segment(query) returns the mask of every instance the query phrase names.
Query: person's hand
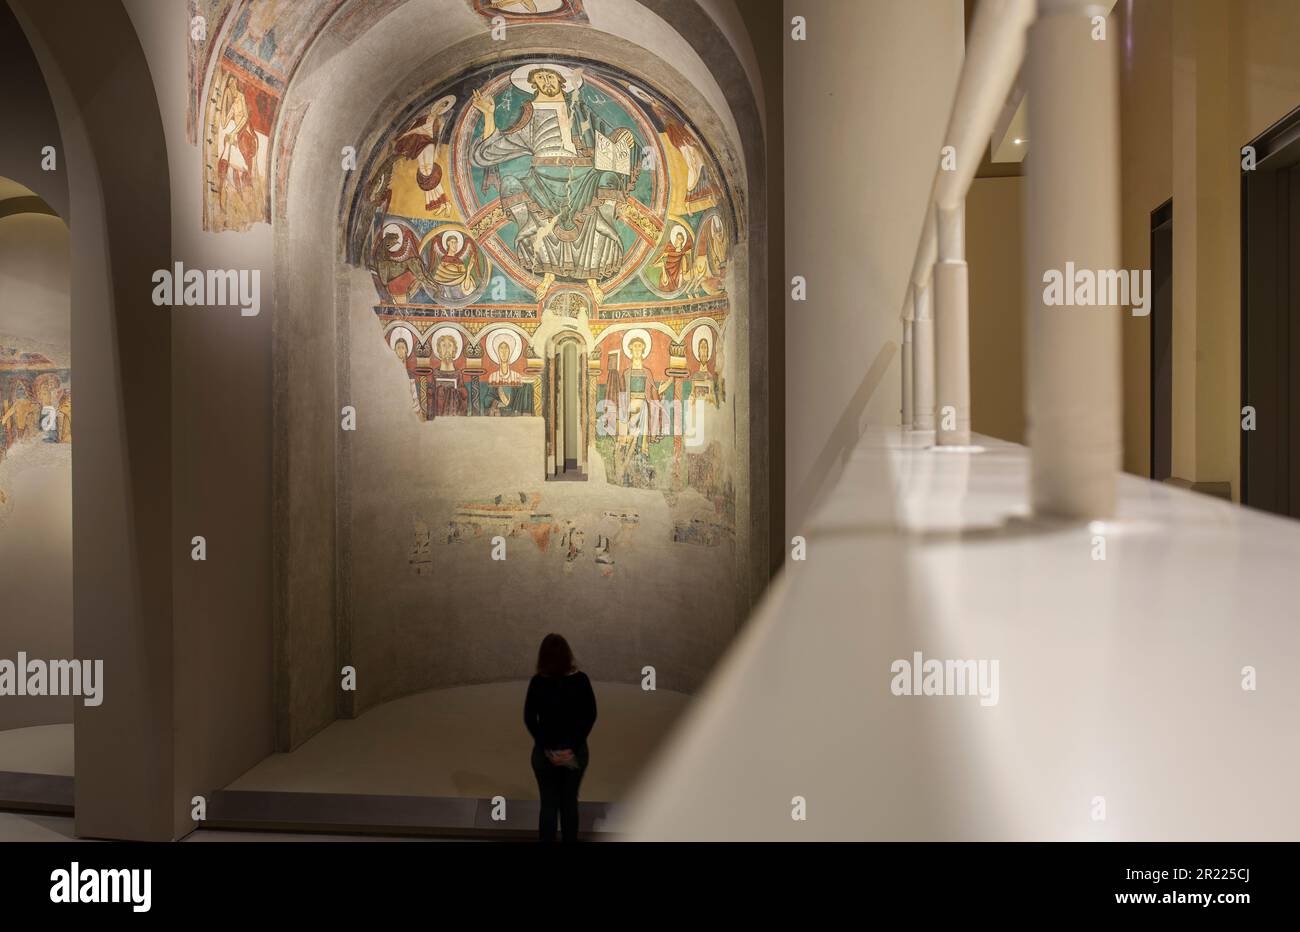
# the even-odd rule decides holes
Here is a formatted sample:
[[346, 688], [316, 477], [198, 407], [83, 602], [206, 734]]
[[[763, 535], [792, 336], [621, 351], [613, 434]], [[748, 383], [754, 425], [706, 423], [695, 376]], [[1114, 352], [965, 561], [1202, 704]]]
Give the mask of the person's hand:
[[480, 94], [478, 89], [472, 90], [471, 104], [486, 116], [494, 114], [495, 110], [495, 101]]
[[545, 753], [552, 764], [560, 765], [572, 760], [574, 755], [572, 749], [561, 749], [557, 750], [547, 750]]

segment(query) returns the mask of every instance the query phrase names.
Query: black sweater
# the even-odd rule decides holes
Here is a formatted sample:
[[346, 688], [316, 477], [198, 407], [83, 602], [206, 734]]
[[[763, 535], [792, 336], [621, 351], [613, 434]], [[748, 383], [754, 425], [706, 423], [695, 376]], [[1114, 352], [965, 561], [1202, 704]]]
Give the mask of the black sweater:
[[577, 749], [585, 743], [597, 717], [595, 696], [586, 673], [576, 672], [569, 675], [555, 677], [536, 675], [530, 681], [524, 708], [525, 723], [537, 746], [544, 750]]

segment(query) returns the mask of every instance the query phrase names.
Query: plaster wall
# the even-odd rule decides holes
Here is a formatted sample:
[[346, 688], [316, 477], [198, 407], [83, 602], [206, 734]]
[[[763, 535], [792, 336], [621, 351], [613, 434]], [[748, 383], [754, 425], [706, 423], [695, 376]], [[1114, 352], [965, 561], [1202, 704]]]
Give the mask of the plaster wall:
[[[914, 3], [845, 3], [834, 0], [786, 0], [785, 20], [802, 15], [808, 24], [806, 40], [785, 39], [786, 293], [786, 519], [788, 534], [797, 534], [813, 503], [836, 476], [865, 424], [898, 425], [901, 415], [901, 310], [963, 56], [963, 6], [956, 0], [926, 0]], [[807, 300], [793, 301], [788, 281], [797, 274], [807, 281]]]

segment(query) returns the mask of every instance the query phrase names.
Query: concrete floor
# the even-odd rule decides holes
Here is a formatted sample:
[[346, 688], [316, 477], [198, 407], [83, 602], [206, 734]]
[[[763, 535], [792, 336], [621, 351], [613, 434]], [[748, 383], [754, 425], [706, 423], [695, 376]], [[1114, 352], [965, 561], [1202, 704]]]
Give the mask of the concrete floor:
[[[232, 783], [227, 789], [412, 796], [537, 799], [536, 787], [528, 761], [531, 745], [521, 719], [526, 682], [508, 682], [429, 691], [383, 704], [352, 720], [335, 722], [291, 754], [273, 754]], [[623, 798], [691, 699], [685, 694], [664, 690], [648, 692], [627, 684], [595, 683], [599, 717], [589, 742], [592, 760], [580, 794], [586, 802], [615, 802]], [[0, 731], [0, 771], [73, 775], [73, 726], [53, 725]], [[75, 841], [73, 817], [0, 811], [0, 841]], [[186, 841], [356, 841], [370, 836], [204, 830], [188, 836]], [[396, 837], [384, 840], [428, 840]]]
[[77, 840], [73, 827], [74, 821], [71, 816], [64, 816], [9, 812], [0, 812], [0, 843], [17, 842], [64, 842]]
[[[527, 683], [519, 681], [433, 690], [385, 703], [352, 720], [337, 720], [292, 753], [271, 755], [229, 785], [226, 789], [270, 791], [487, 798], [500, 794], [509, 799], [537, 799], [537, 790], [529, 762], [531, 742], [521, 719]], [[595, 683], [599, 717], [589, 741], [591, 761], [580, 792], [583, 801], [620, 801], [690, 700], [688, 695], [665, 690], [646, 691], [629, 684]]]
[[73, 776], [73, 724], [62, 724], [35, 726], [0, 731], [0, 771], [24, 773], [52, 774], [66, 776]]

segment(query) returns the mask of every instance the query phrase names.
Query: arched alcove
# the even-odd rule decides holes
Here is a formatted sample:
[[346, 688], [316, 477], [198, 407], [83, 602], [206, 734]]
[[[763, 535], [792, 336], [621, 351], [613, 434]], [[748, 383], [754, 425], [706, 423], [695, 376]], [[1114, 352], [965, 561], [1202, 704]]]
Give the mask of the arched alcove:
[[76, 734], [75, 830], [82, 836], [161, 840], [173, 838], [179, 826], [188, 825], [188, 795], [176, 793], [175, 774], [188, 772], [193, 758], [178, 751], [176, 683], [187, 682], [193, 658], [185, 649], [193, 616], [173, 607], [173, 568], [183, 558], [172, 531], [172, 426], [168, 415], [171, 403], [171, 320], [150, 301], [152, 273], [171, 264], [171, 196], [163, 126], [148, 65], [131, 20], [119, 1], [78, 7], [78, 29], [68, 29], [68, 9], [55, 4], [11, 0], [10, 5], [40, 66], [59, 125], [57, 172], [66, 179], [71, 277], [71, 355], [77, 362], [77, 455], [72, 465], [74, 646], [78, 657], [98, 658], [111, 673], [112, 701], [93, 707], [77, 701], [72, 708]]
[[[767, 562], [752, 542], [750, 423], [767, 392], [754, 392], [749, 310], [767, 282], [750, 257], [751, 170], [762, 149], [757, 125], [740, 126], [712, 72], [684, 38], [642, 5], [626, 0], [628, 34], [566, 25], [515, 26], [507, 54], [472, 16], [464, 23], [452, 7], [434, 40], [413, 9], [399, 8], [370, 28], [365, 43], [387, 49], [385, 70], [352, 70], [349, 49], [329, 41], [330, 26], [304, 60], [280, 110], [294, 114], [296, 135], [275, 173], [285, 181], [274, 199], [276, 255], [277, 721], [281, 748], [293, 748], [338, 715], [349, 716], [388, 699], [433, 687], [524, 678], [535, 642], [551, 627], [569, 632], [593, 678], [636, 683], [647, 665], [657, 667], [660, 688], [693, 690], [730, 639], [753, 598], [754, 561]], [[477, 131], [464, 114], [476, 85], [483, 85], [513, 122], [523, 90], [512, 75], [538, 62], [585, 70], [591, 89], [623, 106], [634, 143], [681, 162], [662, 117], [672, 116], [708, 164], [721, 196], [682, 218], [681, 192], [661, 190], [647, 212], [647, 235], [624, 242], [642, 303], [668, 301], [690, 287], [697, 263], [714, 280], [694, 293], [698, 304], [725, 294], [725, 310], [680, 304], [672, 314], [604, 314], [619, 294], [618, 274], [558, 274], [547, 283], [545, 265], [509, 268], [520, 224], [489, 243], [464, 212], [490, 208], [452, 170]], [[598, 436], [598, 408], [619, 385], [610, 381], [611, 356], [628, 366], [636, 349], [650, 380], [634, 375], [644, 401], [684, 407], [662, 444], [626, 444], [616, 415], [611, 437]], [[385, 212], [376, 226], [370, 180], [386, 171], [403, 171], [408, 193], [453, 205], [454, 218]], [[554, 408], [566, 337], [584, 348], [571, 362], [583, 385], [578, 407], [585, 441], [567, 457]], [[445, 129], [448, 152], [392, 159], [393, 134], [433, 124], [435, 103], [450, 94], [457, 98]], [[482, 253], [451, 264], [446, 280], [409, 290], [410, 258], [471, 248]], [[510, 333], [508, 372], [489, 382], [496, 333]], [[692, 430], [725, 439], [705, 455], [685, 448]], [[342, 664], [358, 670], [357, 691], [336, 690]], [[585, 482], [554, 482], [571, 458]], [[385, 224], [397, 236], [391, 262], [381, 253]], [[439, 386], [439, 342], [454, 357]], [[340, 429], [345, 405], [356, 412], [356, 431]], [[466, 306], [494, 304], [510, 313], [468, 313]], [[432, 160], [446, 177], [442, 189], [429, 182]], [[482, 301], [495, 274], [506, 291]], [[493, 538], [504, 540], [505, 560], [492, 560]], [[355, 171], [338, 171], [348, 152], [356, 153]], [[654, 467], [627, 477], [631, 459]], [[699, 425], [687, 424], [692, 404], [702, 409]], [[462, 290], [450, 301], [442, 285]], [[603, 11], [588, 3], [593, 24]]]
[[557, 332], [544, 341], [543, 357], [546, 368], [542, 383], [548, 387], [546, 395], [546, 409], [549, 413], [544, 447], [552, 452], [545, 457], [545, 479], [587, 481], [590, 473], [589, 457], [594, 429], [595, 406], [590, 399], [596, 388], [589, 365], [593, 352], [590, 341], [575, 325]]
[[[13, 665], [19, 654], [42, 661], [73, 656], [72, 543], [72, 389], [69, 236], [68, 226], [40, 196], [12, 179], [0, 177], [0, 589], [4, 594], [4, 623], [0, 627], [0, 661]], [[73, 772], [73, 698], [64, 696], [14, 695], [14, 682], [8, 681], [0, 708], [0, 803], [57, 807], [69, 799]], [[4, 675], [25, 677], [27, 671], [14, 669]]]

